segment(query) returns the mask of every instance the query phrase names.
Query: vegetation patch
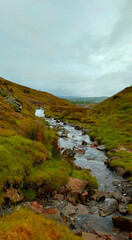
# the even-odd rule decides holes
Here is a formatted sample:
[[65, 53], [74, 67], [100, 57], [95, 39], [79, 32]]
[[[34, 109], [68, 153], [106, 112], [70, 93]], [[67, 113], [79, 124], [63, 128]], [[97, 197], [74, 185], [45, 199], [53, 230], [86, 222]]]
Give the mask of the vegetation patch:
[[9, 216], [5, 217], [1, 219], [0, 230], [0, 239], [3, 240], [32, 240], [70, 240], [80, 240], [83, 238], [74, 235], [70, 233], [66, 226], [60, 225], [55, 222], [55, 221], [49, 219], [45, 219], [43, 215], [38, 215], [27, 209], [22, 209], [20, 210], [15, 212]]

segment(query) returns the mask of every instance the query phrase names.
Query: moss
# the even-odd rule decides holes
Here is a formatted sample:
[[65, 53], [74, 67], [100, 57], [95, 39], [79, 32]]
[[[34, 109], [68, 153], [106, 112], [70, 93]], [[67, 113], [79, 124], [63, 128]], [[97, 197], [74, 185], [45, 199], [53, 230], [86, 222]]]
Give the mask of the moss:
[[32, 167], [29, 173], [29, 176], [27, 176], [26, 181], [29, 184], [33, 186], [35, 185], [40, 186], [44, 183], [50, 189], [54, 189], [58, 190], [60, 189], [62, 185], [66, 184], [68, 180], [68, 176], [70, 175], [71, 171], [71, 167], [66, 160], [61, 160], [51, 159], [38, 166], [34, 167]]
[[66, 226], [60, 225], [53, 220], [47, 219], [42, 215], [38, 215], [34, 213], [27, 209], [22, 209], [20, 210], [15, 212], [9, 216], [3, 218], [0, 225], [0, 239], [3, 240], [32, 240], [61, 240], [80, 240], [83, 238], [74, 235], [70, 233]]
[[34, 191], [32, 188], [26, 188], [28, 189], [23, 189], [23, 192], [25, 199], [31, 201], [35, 199], [36, 195], [35, 189]]
[[124, 168], [126, 171], [131, 173], [132, 175], [132, 153], [130, 152], [122, 151], [118, 151], [114, 153], [109, 153], [109, 157], [114, 157], [115, 159], [111, 161], [111, 166], [114, 167], [120, 166]]
[[128, 213], [131, 214], [132, 214], [132, 204], [128, 204]]

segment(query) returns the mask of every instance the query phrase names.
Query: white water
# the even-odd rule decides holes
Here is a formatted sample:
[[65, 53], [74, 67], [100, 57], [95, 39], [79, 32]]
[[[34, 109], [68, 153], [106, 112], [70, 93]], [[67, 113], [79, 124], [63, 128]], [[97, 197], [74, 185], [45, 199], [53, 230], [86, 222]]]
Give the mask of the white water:
[[35, 114], [35, 116], [40, 117], [45, 117], [45, 114], [44, 109], [36, 109]]

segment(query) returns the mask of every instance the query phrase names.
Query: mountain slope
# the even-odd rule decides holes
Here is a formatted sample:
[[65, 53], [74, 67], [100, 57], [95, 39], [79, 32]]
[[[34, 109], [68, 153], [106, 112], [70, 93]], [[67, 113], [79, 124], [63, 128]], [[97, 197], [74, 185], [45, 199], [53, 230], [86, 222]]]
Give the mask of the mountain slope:
[[[24, 195], [23, 198], [26, 199], [33, 200], [45, 186], [45, 191], [49, 193], [54, 190], [58, 191], [68, 181], [68, 177], [74, 174], [78, 174], [78, 170], [73, 165], [60, 155], [58, 147], [58, 136], [55, 130], [50, 128], [44, 119], [36, 117], [34, 113], [36, 108], [42, 107], [46, 110], [56, 107], [63, 107], [63, 109], [72, 108], [72, 104], [65, 100], [56, 97], [47, 93], [38, 91], [12, 83], [1, 78], [0, 81], [0, 205], [7, 201], [9, 191], [15, 191], [14, 188]], [[90, 175], [89, 171], [82, 171], [79, 178], [88, 180], [97, 187], [96, 179]]]

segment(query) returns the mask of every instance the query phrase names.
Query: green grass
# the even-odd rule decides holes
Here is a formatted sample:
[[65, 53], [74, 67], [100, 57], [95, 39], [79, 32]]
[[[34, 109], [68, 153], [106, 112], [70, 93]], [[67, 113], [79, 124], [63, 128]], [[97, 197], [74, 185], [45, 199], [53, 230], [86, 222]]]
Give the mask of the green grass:
[[[132, 152], [132, 95], [132, 87], [128, 87], [119, 93], [115, 95], [101, 103], [94, 106], [89, 109], [85, 108], [84, 109], [80, 108], [73, 108], [73, 107], [66, 109], [60, 106], [60, 109], [54, 108], [56, 109], [50, 108], [48, 109], [47, 114], [53, 116], [53, 115], [65, 121], [69, 121], [73, 123], [73, 124], [77, 124], [89, 129], [89, 133], [90, 137], [99, 143], [97, 144], [105, 144], [106, 150], [110, 151], [111, 150], [116, 149], [118, 157], [118, 160], [112, 161], [112, 166], [121, 166], [132, 175]], [[123, 146], [125, 150], [123, 154], [120, 150]]]
[[30, 187], [31, 188], [23, 189], [24, 198], [27, 200], [31, 201], [35, 199], [36, 195], [36, 193], [34, 189]]

